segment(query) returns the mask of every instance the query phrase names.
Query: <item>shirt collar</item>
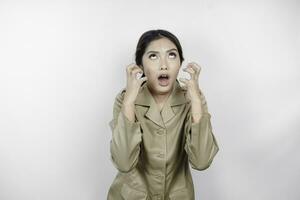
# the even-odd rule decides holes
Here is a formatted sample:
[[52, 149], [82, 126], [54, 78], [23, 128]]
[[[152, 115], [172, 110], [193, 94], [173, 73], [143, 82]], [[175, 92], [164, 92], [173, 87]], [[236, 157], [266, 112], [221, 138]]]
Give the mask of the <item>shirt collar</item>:
[[177, 106], [184, 104], [189, 101], [186, 97], [186, 91], [182, 89], [177, 79], [176, 80], [173, 89], [170, 95], [164, 105], [160, 113], [158, 106], [149, 90], [147, 86], [147, 82], [144, 82], [140, 89], [139, 93], [136, 99], [135, 104], [138, 105], [145, 106], [149, 107], [144, 114], [145, 118], [146, 117], [158, 125], [165, 128], [165, 124], [171, 119], [175, 116], [178, 111], [179, 107]]

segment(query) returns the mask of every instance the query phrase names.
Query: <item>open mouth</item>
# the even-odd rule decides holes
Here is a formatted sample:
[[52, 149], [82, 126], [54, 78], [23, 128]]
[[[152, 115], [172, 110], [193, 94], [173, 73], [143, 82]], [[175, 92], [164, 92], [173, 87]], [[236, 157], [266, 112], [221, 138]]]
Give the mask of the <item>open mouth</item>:
[[158, 78], [159, 82], [159, 85], [163, 86], [167, 86], [169, 83], [169, 75], [167, 74], [161, 74], [161, 76], [160, 74]]

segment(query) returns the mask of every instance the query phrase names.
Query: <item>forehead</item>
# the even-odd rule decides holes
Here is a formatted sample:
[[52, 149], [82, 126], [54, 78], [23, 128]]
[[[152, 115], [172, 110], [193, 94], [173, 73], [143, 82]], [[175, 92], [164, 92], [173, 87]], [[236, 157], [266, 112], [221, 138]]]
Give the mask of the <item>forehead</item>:
[[149, 44], [146, 49], [146, 53], [148, 51], [166, 51], [173, 48], [177, 49], [176, 45], [173, 42], [166, 38], [161, 38], [156, 40], [155, 40], [149, 43]]

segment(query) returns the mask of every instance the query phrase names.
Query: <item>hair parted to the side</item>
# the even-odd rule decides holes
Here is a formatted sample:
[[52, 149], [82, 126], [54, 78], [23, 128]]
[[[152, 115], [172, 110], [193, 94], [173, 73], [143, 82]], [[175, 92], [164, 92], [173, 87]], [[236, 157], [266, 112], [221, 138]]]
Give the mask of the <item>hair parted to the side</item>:
[[[181, 65], [184, 60], [183, 54], [182, 52], [182, 48], [180, 43], [177, 37], [173, 34], [166, 30], [160, 29], [158, 29], [154, 30], [150, 30], [143, 33], [139, 39], [137, 45], [135, 55], [135, 63], [143, 68], [142, 58], [148, 45], [153, 41], [164, 37], [165, 38], [169, 39], [177, 47], [180, 59], [180, 63]], [[141, 76], [143, 77], [146, 75], [144, 74]]]

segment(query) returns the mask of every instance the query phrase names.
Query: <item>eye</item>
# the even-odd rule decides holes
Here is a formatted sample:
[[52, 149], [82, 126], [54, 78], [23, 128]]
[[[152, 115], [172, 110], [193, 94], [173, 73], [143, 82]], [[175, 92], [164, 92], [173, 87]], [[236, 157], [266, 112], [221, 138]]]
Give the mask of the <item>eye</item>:
[[150, 54], [149, 57], [150, 59], [155, 58], [156, 58], [156, 55], [154, 54]]
[[169, 54], [172, 58], [176, 58], [177, 54], [176, 56], [176, 53], [172, 52]]

